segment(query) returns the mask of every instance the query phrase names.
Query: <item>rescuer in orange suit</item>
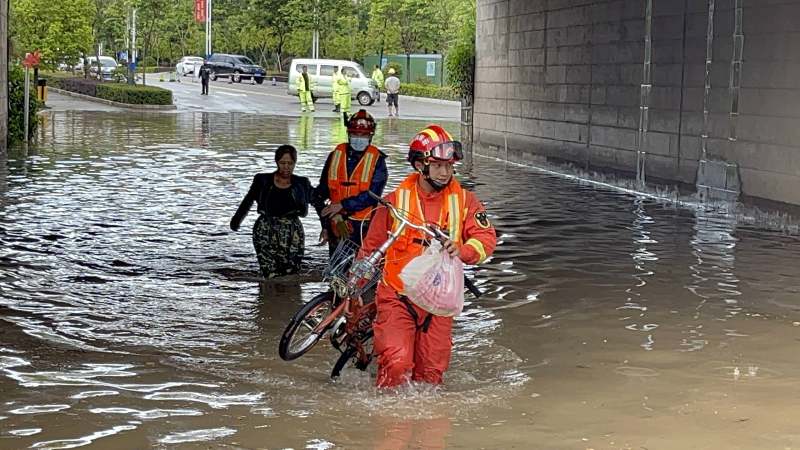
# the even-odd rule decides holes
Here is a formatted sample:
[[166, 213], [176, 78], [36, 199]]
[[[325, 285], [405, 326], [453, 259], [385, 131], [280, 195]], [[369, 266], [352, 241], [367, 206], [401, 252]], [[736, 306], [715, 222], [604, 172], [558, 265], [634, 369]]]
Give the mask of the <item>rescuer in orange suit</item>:
[[348, 238], [360, 246], [362, 234], [366, 234], [373, 211], [377, 201], [370, 196], [368, 190], [381, 196], [388, 177], [385, 155], [371, 142], [376, 130], [376, 123], [369, 113], [362, 109], [346, 120], [348, 142], [339, 144], [328, 156], [322, 172], [317, 190], [318, 197], [323, 201], [329, 200], [329, 204], [319, 212], [322, 222], [321, 242], [328, 242], [331, 255], [339, 240]]
[[[407, 263], [423, 253], [429, 238], [423, 232], [407, 227], [387, 252], [381, 281], [378, 285], [376, 294], [377, 316], [374, 325], [374, 349], [378, 362], [377, 387], [394, 387], [410, 380], [439, 385], [449, 364], [452, 345], [451, 335], [453, 318], [433, 315], [413, 304], [404, 294], [403, 284], [399, 275]], [[488, 220], [485, 209], [475, 194], [464, 189], [454, 177], [454, 163], [462, 159], [463, 155], [460, 142], [454, 140], [448, 132], [438, 125], [432, 125], [415, 135], [410, 144], [408, 159], [415, 171], [385, 198], [396, 207], [407, 212], [412, 221], [434, 223], [449, 233], [450, 239], [444, 245], [444, 250], [468, 264], [480, 263], [493, 253], [496, 245], [495, 229]], [[379, 208], [375, 214], [361, 250], [362, 257], [377, 249], [386, 239], [394, 224], [386, 208]]]

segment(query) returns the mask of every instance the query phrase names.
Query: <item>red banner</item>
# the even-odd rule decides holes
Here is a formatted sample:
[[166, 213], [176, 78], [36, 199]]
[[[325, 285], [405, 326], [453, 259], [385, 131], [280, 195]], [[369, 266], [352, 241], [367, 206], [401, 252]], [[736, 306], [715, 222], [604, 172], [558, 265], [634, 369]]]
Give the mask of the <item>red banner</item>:
[[202, 23], [206, 22], [206, 0], [195, 0], [195, 21]]

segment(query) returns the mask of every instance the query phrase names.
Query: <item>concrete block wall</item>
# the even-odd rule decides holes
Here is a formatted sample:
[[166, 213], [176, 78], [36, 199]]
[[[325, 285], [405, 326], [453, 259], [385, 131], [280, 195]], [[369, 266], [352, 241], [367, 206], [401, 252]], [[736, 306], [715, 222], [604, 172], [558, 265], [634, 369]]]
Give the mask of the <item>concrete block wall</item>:
[[[709, 0], [651, 0], [650, 96], [642, 96], [645, 66], [648, 0], [478, 0], [474, 137], [476, 151], [523, 163], [543, 159], [570, 161], [582, 167], [618, 170], [635, 173], [638, 149], [645, 151], [645, 170], [647, 178], [695, 184], [700, 158], [723, 160], [738, 164], [743, 194], [800, 205], [800, 12], [800, 2], [792, 0], [714, 0], [713, 33], [708, 37]], [[744, 35], [742, 53], [737, 59], [734, 34]], [[706, 78], [706, 53], [710, 42], [713, 58]], [[641, 108], [649, 107], [643, 123]], [[708, 77], [710, 89], [704, 87]]]

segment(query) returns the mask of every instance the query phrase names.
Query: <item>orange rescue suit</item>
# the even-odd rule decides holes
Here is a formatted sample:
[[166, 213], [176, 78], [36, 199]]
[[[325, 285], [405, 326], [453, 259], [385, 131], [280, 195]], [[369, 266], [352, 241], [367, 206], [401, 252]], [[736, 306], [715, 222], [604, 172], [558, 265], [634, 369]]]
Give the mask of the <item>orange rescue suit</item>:
[[[377, 317], [373, 326], [375, 349], [379, 365], [377, 383], [378, 387], [393, 387], [410, 380], [439, 384], [449, 364], [452, 345], [451, 336], [453, 318], [430, 315], [403, 297], [403, 287], [399, 275], [405, 265], [424, 251], [427, 238], [422, 232], [407, 228], [387, 252], [383, 276], [376, 293]], [[427, 193], [419, 187], [420, 175], [415, 173], [408, 176], [395, 191], [387, 196], [387, 200], [397, 207], [407, 212], [414, 223], [426, 222], [438, 224], [460, 248], [460, 259], [467, 264], [478, 264], [492, 254], [496, 245], [495, 230], [486, 217], [485, 209], [474, 194], [463, 189], [456, 179], [451, 180], [447, 187], [439, 192]], [[388, 234], [396, 225], [385, 208], [378, 208], [362, 248], [362, 255], [372, 252], [384, 242]]]

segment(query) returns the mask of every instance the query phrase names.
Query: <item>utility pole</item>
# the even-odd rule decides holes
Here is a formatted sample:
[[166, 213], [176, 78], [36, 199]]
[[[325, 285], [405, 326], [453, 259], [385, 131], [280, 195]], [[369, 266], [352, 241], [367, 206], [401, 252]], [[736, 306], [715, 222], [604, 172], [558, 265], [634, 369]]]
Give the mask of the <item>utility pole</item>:
[[211, 18], [212, 10], [212, 0], [206, 0], [206, 36], [205, 55], [207, 60], [209, 59], [212, 53], [212, 30], [211, 26], [212, 16]]
[[317, 59], [320, 57], [319, 52], [319, 21], [318, 17], [319, 13], [319, 0], [314, 0], [313, 21], [314, 25], [314, 29], [312, 37], [312, 58]]
[[126, 42], [127, 42], [128, 62], [128, 85], [135, 85], [136, 69], [135, 41], [136, 39], [136, 9], [132, 8], [129, 13], [128, 18]]

